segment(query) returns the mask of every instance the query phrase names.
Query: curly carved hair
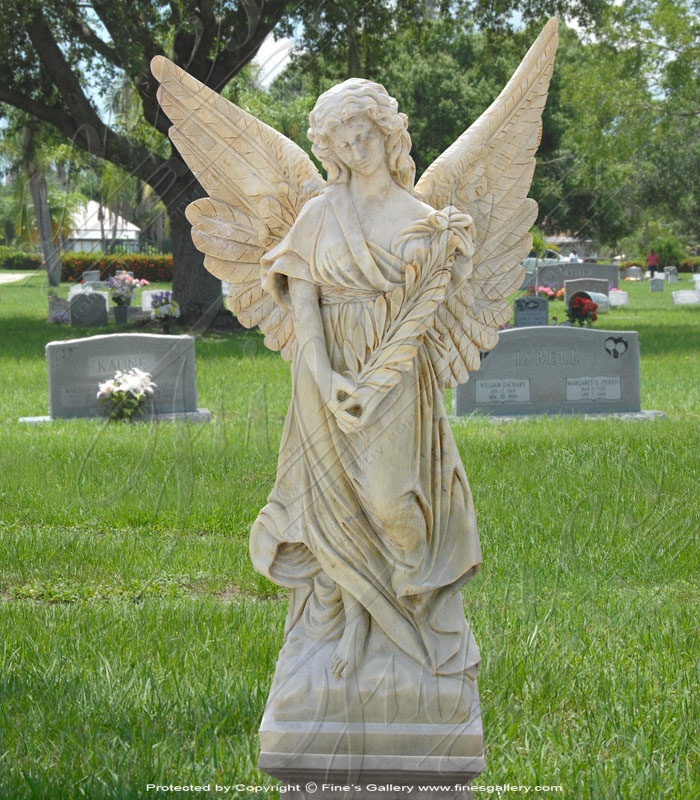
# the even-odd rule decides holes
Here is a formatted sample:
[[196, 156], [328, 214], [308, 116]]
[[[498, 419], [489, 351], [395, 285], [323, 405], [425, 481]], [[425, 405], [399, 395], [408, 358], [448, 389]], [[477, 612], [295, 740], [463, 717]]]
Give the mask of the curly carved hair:
[[415, 165], [410, 155], [411, 139], [407, 129], [407, 116], [398, 112], [398, 102], [386, 92], [383, 86], [364, 79], [352, 78], [331, 88], [319, 97], [309, 117], [308, 137], [312, 143], [312, 151], [328, 172], [328, 183], [347, 182], [350, 176], [348, 167], [336, 157], [330, 137], [335, 128], [355, 116], [365, 114], [374, 122], [384, 135], [389, 168], [394, 181], [409, 192], [413, 189], [415, 174]]

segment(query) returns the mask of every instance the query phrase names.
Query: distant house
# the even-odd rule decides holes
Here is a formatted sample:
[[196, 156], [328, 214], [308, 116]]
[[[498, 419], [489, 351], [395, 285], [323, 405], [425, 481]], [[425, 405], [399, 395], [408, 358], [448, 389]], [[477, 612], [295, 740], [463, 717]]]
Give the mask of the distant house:
[[[75, 215], [74, 228], [65, 240], [64, 249], [69, 251], [86, 252], [100, 251], [105, 249], [105, 244], [132, 252], [138, 251], [140, 231], [139, 227], [129, 222], [122, 217], [113, 215], [110, 210], [94, 201], [88, 201], [85, 207]], [[100, 209], [102, 213], [102, 221], [100, 217]]]
[[592, 257], [596, 255], [593, 251], [593, 240], [581, 237], [574, 234], [558, 234], [545, 237], [545, 244], [550, 246], [554, 245], [563, 257], [568, 257], [573, 250], [580, 259]]

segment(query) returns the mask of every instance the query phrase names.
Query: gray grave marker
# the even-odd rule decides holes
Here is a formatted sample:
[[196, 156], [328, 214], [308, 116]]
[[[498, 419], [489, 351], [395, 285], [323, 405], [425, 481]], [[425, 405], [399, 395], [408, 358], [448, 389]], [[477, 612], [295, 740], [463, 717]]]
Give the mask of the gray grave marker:
[[581, 278], [579, 279], [565, 280], [564, 285], [565, 292], [564, 301], [567, 307], [572, 296], [578, 292], [582, 291], [588, 293], [592, 292], [608, 296], [609, 292], [609, 285], [606, 279], [594, 278]]
[[678, 291], [672, 292], [672, 300], [674, 304], [681, 305], [700, 305], [700, 290], [682, 290]]
[[70, 324], [73, 326], [106, 326], [108, 323], [108, 311], [107, 298], [104, 293], [89, 291], [77, 292], [70, 300], [69, 305], [69, 310]]
[[[208, 409], [197, 409], [197, 396], [194, 339], [189, 335], [173, 336], [150, 334], [111, 334], [71, 340], [50, 342], [46, 346], [46, 357], [48, 366], [50, 419], [62, 418], [103, 417], [103, 409], [96, 397], [99, 383], [112, 378], [117, 371], [126, 371], [135, 367], [151, 374], [157, 386], [150, 404], [150, 418], [181, 418], [203, 421], [210, 419]], [[46, 421], [48, 417], [24, 418], [24, 421]]]
[[537, 269], [537, 280], [539, 285], [549, 285], [556, 291], [564, 287], [564, 281], [582, 278], [595, 278], [605, 280], [608, 287], [618, 288], [619, 282], [619, 268], [615, 265], [605, 265], [586, 262], [562, 262], [561, 264], [542, 266]]
[[666, 282], [671, 283], [678, 282], [678, 278], [677, 269], [675, 266], [670, 266], [663, 269]]
[[497, 346], [485, 356], [478, 371], [471, 375], [468, 382], [457, 387], [453, 394], [454, 413], [458, 415], [477, 413], [501, 416], [515, 416], [536, 414], [619, 413], [640, 411], [640, 379], [638, 334], [634, 331], [604, 331], [558, 326], [502, 330]]
[[540, 326], [548, 324], [549, 318], [549, 300], [542, 297], [529, 296], [518, 298], [514, 302], [514, 327]]
[[609, 299], [611, 307], [622, 307], [629, 306], [629, 297], [627, 292], [620, 290], [616, 291], [611, 291], [609, 294]]
[[651, 278], [650, 281], [650, 292], [663, 292], [664, 288], [664, 278]]
[[626, 277], [630, 277], [630, 278], [638, 280], [642, 280], [644, 276], [644, 273], [641, 267], [636, 266], [632, 266], [627, 269], [627, 273]]

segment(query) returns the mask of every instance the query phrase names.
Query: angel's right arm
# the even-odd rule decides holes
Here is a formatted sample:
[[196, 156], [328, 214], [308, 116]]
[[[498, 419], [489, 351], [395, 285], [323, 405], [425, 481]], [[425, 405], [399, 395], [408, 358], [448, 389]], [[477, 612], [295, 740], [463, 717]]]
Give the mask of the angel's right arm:
[[298, 353], [297, 358], [302, 359], [314, 378], [324, 401], [336, 418], [341, 428], [346, 432], [358, 429], [359, 420], [347, 411], [356, 396], [356, 387], [350, 379], [334, 371], [331, 366], [326, 346], [323, 322], [319, 305], [319, 293], [315, 284], [299, 278], [288, 278], [289, 293], [294, 317], [294, 327], [298, 345]]
[[316, 285], [308, 281], [298, 278], [288, 278], [289, 295], [293, 311], [295, 331], [297, 339], [299, 357], [304, 359], [305, 363], [324, 395], [323, 387], [330, 384], [331, 370], [330, 363], [325, 343], [325, 338], [319, 304], [319, 294]]

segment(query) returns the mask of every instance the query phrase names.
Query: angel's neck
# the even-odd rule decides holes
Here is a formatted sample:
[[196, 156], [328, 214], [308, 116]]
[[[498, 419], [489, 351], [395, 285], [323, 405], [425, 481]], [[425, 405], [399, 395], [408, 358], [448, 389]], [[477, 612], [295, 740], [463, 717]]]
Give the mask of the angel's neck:
[[388, 169], [379, 169], [368, 176], [353, 172], [351, 175], [349, 183], [349, 189], [352, 199], [359, 202], [368, 201], [381, 197], [385, 197], [390, 194], [395, 185], [391, 174]]

